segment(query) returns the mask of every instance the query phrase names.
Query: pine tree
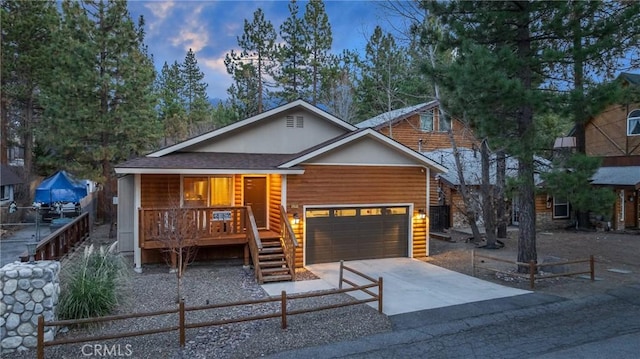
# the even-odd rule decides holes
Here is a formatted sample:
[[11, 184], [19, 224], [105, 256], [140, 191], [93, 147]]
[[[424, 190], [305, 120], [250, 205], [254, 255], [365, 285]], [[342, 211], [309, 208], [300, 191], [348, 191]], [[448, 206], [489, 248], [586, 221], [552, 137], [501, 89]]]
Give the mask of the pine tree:
[[[49, 45], [54, 39], [56, 28], [60, 20], [54, 1], [20, 1], [6, 0], [1, 3], [1, 15], [0, 22], [2, 26], [1, 66], [0, 115], [2, 125], [0, 131], [1, 135], [0, 142], [2, 163], [6, 163], [8, 159], [7, 152], [10, 145], [22, 145], [24, 152], [25, 182], [30, 182], [34, 167], [34, 131], [41, 117], [40, 88], [51, 76], [51, 55], [49, 51]], [[15, 137], [19, 139], [19, 143], [14, 142]]]
[[322, 88], [320, 100], [327, 108], [327, 111], [347, 122], [355, 124], [357, 111], [356, 100], [356, 88], [358, 85], [358, 77], [359, 71], [358, 67], [359, 59], [358, 53], [346, 49], [340, 56], [332, 56], [328, 66], [324, 68]]
[[156, 144], [161, 132], [155, 111], [157, 99], [154, 89], [155, 70], [143, 42], [144, 37], [142, 17], [136, 24], [131, 18], [125, 1], [88, 1], [80, 3], [65, 0], [62, 4], [63, 18], [61, 33], [57, 43], [53, 44], [51, 56], [54, 62], [54, 80], [42, 89], [47, 102], [44, 106], [45, 120], [39, 130], [39, 142], [49, 149], [40, 160], [61, 169], [71, 170], [80, 177], [92, 178], [103, 184], [104, 190], [100, 192], [98, 217], [108, 221], [113, 217], [112, 197], [116, 192], [116, 184], [113, 168], [114, 164], [152, 149]]
[[309, 35], [307, 46], [307, 51], [310, 57], [309, 58], [308, 66], [311, 86], [310, 93], [310, 102], [315, 105], [321, 96], [320, 92], [322, 83], [323, 69], [327, 67], [330, 59], [329, 54], [332, 44], [332, 31], [323, 1], [319, 0], [310, 0], [305, 9], [304, 18], [304, 26], [307, 30]]
[[[234, 79], [234, 84], [229, 88], [228, 92], [239, 115], [243, 117], [254, 115], [265, 111], [265, 99], [267, 95], [267, 79], [272, 73], [275, 63], [276, 51], [275, 42], [277, 35], [271, 22], [266, 20], [261, 8], [254, 12], [252, 23], [245, 19], [244, 24], [244, 34], [236, 39], [241, 50], [240, 54], [232, 51], [226, 55], [225, 60], [227, 71]], [[251, 105], [252, 101], [256, 103], [255, 108]]]
[[206, 91], [208, 86], [203, 80], [205, 75], [198, 66], [196, 56], [191, 48], [187, 53], [184, 61], [180, 68], [183, 84], [183, 96], [187, 114], [189, 126], [191, 128], [198, 124], [205, 123], [211, 123], [211, 108]]
[[309, 34], [304, 25], [303, 19], [298, 15], [299, 8], [296, 1], [292, 0], [289, 6], [290, 15], [280, 27], [280, 33], [283, 43], [278, 48], [277, 52], [279, 65], [274, 74], [274, 78], [277, 84], [281, 89], [276, 96], [286, 102], [290, 102], [300, 98], [307, 99], [310, 85], [310, 77], [307, 68], [309, 60], [309, 51], [307, 47], [309, 40]]
[[163, 125], [164, 129], [164, 145], [177, 142], [186, 138], [188, 133], [188, 125], [186, 107], [185, 102], [182, 96], [185, 87], [183, 78], [181, 75], [181, 68], [177, 61], [170, 66], [165, 62], [161, 71], [158, 75], [156, 86], [156, 90], [159, 96], [159, 104], [158, 113], [160, 121]]

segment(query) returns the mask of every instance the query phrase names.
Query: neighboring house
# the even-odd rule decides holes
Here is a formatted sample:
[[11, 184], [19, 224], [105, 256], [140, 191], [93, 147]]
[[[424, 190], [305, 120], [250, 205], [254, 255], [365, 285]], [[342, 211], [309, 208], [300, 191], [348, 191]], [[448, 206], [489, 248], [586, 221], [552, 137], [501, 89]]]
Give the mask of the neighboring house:
[[[640, 205], [637, 201], [640, 197], [640, 98], [636, 98], [625, 103], [612, 105], [606, 108], [603, 112], [592, 118], [585, 124], [585, 151], [588, 156], [601, 157], [602, 161], [601, 167], [592, 178], [592, 185], [609, 187], [616, 192], [617, 198], [614, 208], [614, 214], [611, 220], [613, 229], [620, 230], [627, 228], [638, 228], [640, 224]], [[622, 73], [618, 79], [622, 86], [632, 86], [640, 91], [640, 74]]]
[[14, 200], [15, 186], [24, 182], [18, 177], [10, 166], [0, 163], [0, 206], [6, 206], [10, 204]]
[[[120, 252], [132, 252], [137, 271], [143, 264], [162, 260], [162, 234], [171, 230], [167, 216], [171, 208], [180, 207], [192, 211], [199, 235], [200, 257], [243, 256], [247, 264], [250, 256], [261, 273], [257, 273], [260, 281], [287, 279], [285, 273], [270, 279], [268, 275], [308, 264], [346, 260], [404, 256], [419, 258], [428, 256], [428, 218], [430, 179], [447, 169], [413, 150], [370, 129], [361, 130], [301, 100], [298, 100], [255, 116], [118, 165], [115, 169], [118, 176], [118, 243]], [[292, 258], [282, 258], [281, 251], [286, 255], [296, 240], [298, 245]], [[268, 262], [277, 257], [278, 263]]]
[[[465, 207], [459, 189], [460, 182], [458, 178], [456, 165], [453, 157], [450, 129], [453, 139], [463, 155], [463, 170], [466, 181], [471, 184], [471, 190], [479, 195], [480, 171], [479, 152], [472, 149], [479, 148], [479, 142], [472, 131], [459, 120], [440, 116], [438, 100], [391, 111], [356, 124], [360, 128], [371, 128], [423, 154], [432, 160], [443, 164], [450, 171], [444, 176], [435, 176], [431, 194], [430, 219], [431, 231], [439, 231], [451, 227], [456, 228], [469, 227], [465, 214]], [[564, 221], [569, 215], [560, 212], [564, 208], [562, 203], [557, 203], [543, 194], [538, 194], [535, 200], [537, 225], [542, 228], [567, 225]], [[518, 225], [519, 220], [519, 202], [516, 196], [510, 203], [510, 224]], [[512, 158], [508, 165], [514, 174], [517, 165]], [[476, 196], [478, 211], [481, 207], [480, 198]], [[478, 216], [478, 223], [482, 224], [482, 218]], [[539, 158], [539, 162], [548, 162]]]

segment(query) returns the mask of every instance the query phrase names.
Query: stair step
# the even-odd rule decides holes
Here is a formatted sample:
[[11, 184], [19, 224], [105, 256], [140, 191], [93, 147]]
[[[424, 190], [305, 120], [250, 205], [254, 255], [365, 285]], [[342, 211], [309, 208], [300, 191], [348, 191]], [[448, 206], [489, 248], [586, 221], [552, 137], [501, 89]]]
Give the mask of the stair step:
[[263, 248], [266, 247], [281, 247], [281, 243], [279, 240], [275, 241], [269, 241], [261, 240]]
[[280, 247], [271, 247], [267, 248], [262, 248], [264, 249], [260, 250], [259, 255], [264, 254], [270, 254], [283, 253], [283, 249]]
[[259, 267], [262, 268], [279, 267], [283, 267], [281, 266], [286, 265], [286, 261], [282, 260], [276, 260], [274, 261], [262, 261], [259, 263]]
[[280, 273], [287, 274], [289, 273], [289, 269], [286, 267], [285, 267], [279, 266], [281, 267], [262, 268], [261, 270], [264, 276], [266, 274], [271, 274]]
[[278, 253], [274, 254], [259, 254], [259, 256], [258, 257], [260, 262], [264, 261], [280, 259], [284, 259], [284, 254], [282, 253]]
[[286, 281], [291, 281], [292, 279], [291, 275], [287, 274], [288, 275], [273, 275], [263, 276], [263, 282], [267, 282]]

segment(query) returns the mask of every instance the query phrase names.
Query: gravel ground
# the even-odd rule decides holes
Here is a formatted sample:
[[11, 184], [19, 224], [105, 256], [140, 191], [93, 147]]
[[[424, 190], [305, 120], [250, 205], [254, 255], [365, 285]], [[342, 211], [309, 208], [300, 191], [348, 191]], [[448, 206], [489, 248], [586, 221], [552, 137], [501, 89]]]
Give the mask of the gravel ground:
[[[136, 358], [253, 358], [290, 349], [340, 341], [392, 330], [387, 317], [371, 307], [361, 304], [340, 308], [288, 316], [288, 329], [281, 329], [280, 317], [239, 323], [214, 326], [186, 330], [186, 348], [179, 349], [178, 331], [144, 336], [47, 347], [45, 351], [46, 358], [83, 358], [89, 356], [105, 356], [96, 354], [95, 350], [107, 348], [117, 356]], [[239, 261], [217, 261], [191, 264], [184, 277], [184, 303], [188, 307], [268, 298], [266, 292], [257, 284], [252, 270], [243, 268]], [[142, 274], [132, 272], [122, 289], [123, 297], [116, 314], [147, 312], [176, 308], [177, 288], [176, 274], [169, 274], [167, 265], [146, 265]], [[178, 325], [177, 313], [157, 317], [133, 318], [84, 329], [73, 329], [58, 335], [56, 339], [94, 335], [115, 334]], [[273, 302], [247, 306], [188, 312], [187, 323], [228, 319], [280, 312], [280, 300]], [[353, 301], [352, 297], [344, 294], [305, 299], [289, 300], [287, 304], [289, 309], [307, 308]], [[2, 355], [6, 359], [35, 357], [35, 351]], [[298, 280], [316, 278], [312, 273], [301, 271]], [[94, 241], [99, 242], [105, 238], [94, 235]]]

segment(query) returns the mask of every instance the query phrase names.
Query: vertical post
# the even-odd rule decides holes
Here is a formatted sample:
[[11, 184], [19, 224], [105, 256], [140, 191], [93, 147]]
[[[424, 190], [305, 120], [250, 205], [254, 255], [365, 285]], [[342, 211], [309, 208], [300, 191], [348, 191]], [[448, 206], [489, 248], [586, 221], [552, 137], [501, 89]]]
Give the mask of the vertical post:
[[531, 260], [529, 263], [530, 277], [530, 288], [533, 289], [534, 289], [535, 285], [535, 274], [537, 270], [535, 261]]
[[594, 256], [592, 255], [590, 255], [590, 277], [591, 281], [594, 281], [595, 279], [595, 265]]
[[38, 318], [37, 337], [37, 359], [44, 359], [44, 318], [41, 314]]
[[475, 266], [475, 249], [472, 249], [471, 255], [471, 259], [472, 275], [473, 276], [475, 277], [476, 273]]
[[379, 313], [383, 314], [383, 278], [381, 277], [379, 277], [378, 282], [378, 309]]
[[343, 275], [343, 271], [344, 261], [342, 260], [340, 261], [339, 278], [339, 289], [342, 289]]
[[286, 329], [287, 327], [287, 302], [286, 291], [283, 290], [281, 293], [281, 308], [282, 322], [282, 326], [281, 324], [282, 329]]
[[179, 306], [179, 343], [181, 348], [185, 347], [186, 336], [185, 333], [185, 310], [184, 299], [180, 299]]
[[249, 255], [250, 257], [249, 248], [249, 244], [245, 244], [244, 247], [244, 266], [247, 267], [249, 266]]

